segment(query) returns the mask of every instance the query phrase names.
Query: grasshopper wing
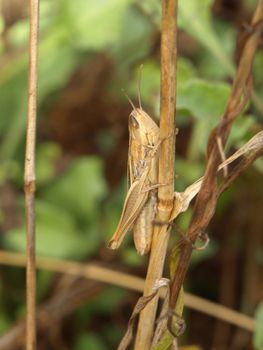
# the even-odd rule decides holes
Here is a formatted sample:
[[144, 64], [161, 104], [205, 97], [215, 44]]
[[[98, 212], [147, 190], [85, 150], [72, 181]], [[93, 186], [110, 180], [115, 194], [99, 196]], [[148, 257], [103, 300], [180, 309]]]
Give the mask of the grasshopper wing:
[[109, 249], [117, 249], [121, 243], [127, 231], [132, 228], [133, 225], [145, 204], [147, 200], [149, 192], [144, 190], [145, 180], [148, 174], [148, 171], [145, 171], [142, 177], [134, 182], [129, 189], [124, 204], [120, 220], [116, 230], [111, 239], [108, 245]]

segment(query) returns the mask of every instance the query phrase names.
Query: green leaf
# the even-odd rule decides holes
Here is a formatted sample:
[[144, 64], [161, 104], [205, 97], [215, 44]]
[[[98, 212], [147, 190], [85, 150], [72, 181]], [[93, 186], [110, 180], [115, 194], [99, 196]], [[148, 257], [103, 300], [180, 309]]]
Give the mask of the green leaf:
[[[148, 104], [154, 112], [154, 116], [158, 117], [160, 108], [159, 104], [160, 88], [160, 65], [153, 60], [148, 60], [143, 63], [142, 76], [140, 90], [142, 102], [143, 105]], [[177, 63], [177, 90], [180, 90], [180, 88], [190, 82], [197, 74], [195, 69], [191, 62], [187, 59], [179, 57]], [[139, 69], [137, 69], [135, 73], [131, 84], [130, 84], [128, 92], [133, 96], [133, 99], [137, 100], [138, 90]]]
[[191, 207], [185, 212], [180, 214], [177, 221], [180, 228], [184, 231], [186, 231], [188, 228], [191, 221], [192, 213], [192, 209]]
[[213, 125], [217, 123], [219, 118], [222, 114], [226, 105], [230, 92], [230, 88], [228, 84], [224, 83], [216, 83], [210, 82], [200, 79], [192, 79], [182, 86], [178, 86], [177, 109], [185, 109], [190, 111], [192, 115], [198, 118], [207, 122], [210, 121], [210, 125]]
[[61, 154], [61, 150], [58, 144], [51, 142], [46, 142], [38, 145], [37, 149], [36, 160], [36, 172], [37, 182], [38, 186], [45, 184], [46, 182], [51, 180], [55, 174], [55, 162]]
[[259, 350], [263, 349], [263, 302], [262, 302], [258, 305], [255, 316], [256, 320], [256, 324], [255, 331], [253, 337], [253, 342], [256, 349]]
[[[12, 48], [17, 47], [21, 47], [27, 45], [28, 41], [29, 33], [29, 22], [28, 17], [26, 19], [22, 19], [15, 22], [12, 25], [8, 30], [8, 39], [9, 43]], [[40, 33], [47, 30], [50, 25], [54, 21], [54, 17], [58, 16], [57, 11], [57, 3], [62, 1], [60, 0], [55, 1], [57, 2], [41, 0], [40, 19]]]
[[[36, 251], [38, 255], [51, 256], [61, 258], [76, 258], [84, 255], [86, 252], [88, 244], [87, 240], [81, 235], [77, 228], [76, 223], [70, 212], [62, 208], [44, 201], [38, 200], [36, 202]], [[7, 248], [25, 252], [26, 248], [25, 225], [12, 230], [5, 235], [4, 244]]]
[[99, 205], [101, 201], [105, 196], [107, 192], [107, 187], [104, 179], [103, 172], [102, 163], [100, 159], [95, 157], [88, 157], [86, 158], [80, 158], [73, 162], [65, 172], [50, 186], [41, 192], [40, 196], [51, 203], [55, 204], [67, 210], [72, 213], [83, 222], [89, 223], [97, 220], [100, 211]]
[[[209, 79], [222, 80], [226, 79], [230, 72], [226, 68], [213, 54], [210, 50], [205, 49], [199, 52], [196, 63], [201, 76]], [[213, 17], [213, 24], [216, 30], [217, 38], [224, 38], [224, 40], [220, 40], [221, 50], [229, 57], [233, 57], [235, 49], [237, 33], [236, 30], [231, 23], [219, 20]]]
[[39, 63], [39, 99], [40, 103], [50, 94], [62, 87], [66, 84], [78, 63], [78, 59], [76, 53], [70, 47], [67, 42], [63, 40], [60, 42], [55, 39], [54, 37], [54, 41], [46, 42], [42, 49], [45, 53], [40, 56]]
[[[18, 115], [19, 111], [21, 114], [25, 109], [23, 105], [27, 106], [26, 105], [26, 96], [27, 76], [26, 71], [18, 73], [11, 79], [6, 82], [3, 87], [0, 82], [0, 101], [1, 113], [2, 117], [0, 119], [0, 131], [5, 130], [13, 120], [13, 115]], [[15, 99], [16, 103], [13, 103]], [[16, 121], [19, 122], [19, 120]]]
[[179, 1], [178, 8], [178, 26], [183, 29], [203, 44], [216, 58], [224, 67], [227, 72], [232, 75], [234, 71], [233, 65], [225, 53], [222, 49], [222, 45], [218, 37], [214, 31], [212, 24], [211, 17], [211, 12], [212, 0], [205, 0], [201, 1], [197, 0], [190, 0], [186, 1]]
[[69, 27], [70, 27], [72, 35], [72, 39], [75, 46], [81, 49], [89, 49], [100, 50], [120, 39], [123, 22], [123, 16], [124, 12], [131, 2], [131, 0], [102, 0], [95, 2], [92, 0], [75, 0], [74, 2], [70, 0], [66, 0], [64, 5]]
[[101, 350], [105, 350], [107, 349], [106, 345], [102, 341], [100, 336], [95, 334], [96, 333], [90, 333], [88, 334], [83, 334], [79, 336], [74, 347], [74, 350], [84, 350], [88, 349]]
[[[207, 129], [207, 124], [208, 122], [212, 128], [218, 121], [218, 119], [224, 111], [230, 92], [230, 87], [228, 84], [221, 82], [212, 82], [197, 78], [196, 75], [196, 70], [189, 60], [180, 58], [178, 61], [177, 74], [177, 110], [185, 110], [190, 112], [192, 116], [204, 121]], [[147, 101], [152, 106], [154, 104], [157, 117], [159, 114], [159, 91], [160, 77], [159, 79], [160, 70], [159, 65], [152, 61], [148, 61], [143, 65], [141, 88], [142, 101]], [[137, 99], [138, 83], [138, 76], [139, 72], [136, 73], [129, 92]]]
[[[0, 118], [0, 127], [5, 133], [0, 150], [4, 158], [11, 158], [21, 142], [25, 131], [26, 119], [27, 73], [27, 59], [25, 55], [21, 55], [16, 59], [11, 59], [5, 66], [0, 75], [0, 107], [2, 114], [6, 118]], [[70, 76], [78, 63], [78, 59], [76, 54], [70, 47], [63, 29], [59, 28], [52, 33], [48, 33], [40, 43], [39, 50], [39, 96], [38, 100], [40, 105], [49, 94], [53, 93], [66, 84]]]
[[2, 86], [0, 82], [0, 107], [2, 118], [0, 118], [0, 129], [3, 133], [3, 137], [0, 150], [1, 156], [4, 160], [10, 158], [20, 142], [25, 131], [26, 117], [26, 98], [27, 94], [26, 90], [27, 82], [27, 74], [25, 70], [20, 72], [13, 77], [4, 84]]
[[178, 87], [177, 104], [177, 110], [188, 110], [192, 115], [198, 119], [194, 125], [189, 150], [189, 157], [193, 160], [199, 157], [200, 153], [205, 153], [206, 150], [207, 140], [212, 129], [216, 125], [223, 113], [230, 93], [230, 87], [225, 83], [214, 83], [199, 79], [192, 79], [183, 85]]
[[142, 12], [148, 16], [152, 20], [155, 25], [155, 26], [160, 27], [161, 25], [161, 9], [160, 2], [156, 0], [146, 0], [142, 1], [137, 1], [137, 5], [141, 8]]
[[233, 124], [231, 131], [231, 133], [229, 138], [228, 145], [234, 146], [238, 148], [242, 146], [245, 142], [246, 137], [247, 138], [246, 142], [252, 136], [253, 132], [251, 133], [255, 124], [255, 120], [253, 116], [251, 115], [242, 115], [237, 118]]
[[191, 61], [185, 58], [181, 57], [179, 57], [177, 61], [177, 85], [180, 86], [181, 86], [189, 82], [189, 81], [197, 76], [197, 72], [196, 69], [191, 62]]
[[117, 225], [120, 218], [120, 215], [124, 201], [127, 190], [127, 179], [125, 178], [114, 192], [112, 192], [109, 198], [105, 203], [104, 209], [105, 213], [104, 219], [102, 225], [103, 223], [103, 228], [105, 232], [105, 239], [109, 241], [112, 236], [112, 235], [115, 230]]
[[[158, 116], [159, 112], [158, 107], [159, 109], [159, 101], [160, 79], [160, 66], [153, 60], [148, 60], [143, 63], [141, 82], [140, 91], [141, 96], [142, 104], [144, 108], [149, 114], [148, 108], [144, 105], [154, 106], [154, 111], [157, 106], [157, 113], [154, 115]], [[128, 88], [129, 95], [132, 95], [133, 99], [136, 101], [135, 104], [138, 104], [137, 97], [138, 99], [138, 83], [140, 72], [139, 66], [136, 70], [131, 83]]]
[[29, 35], [29, 24], [28, 19], [24, 19], [17, 22], [9, 29], [8, 37], [10, 41], [10, 44], [14, 47], [16, 47], [24, 45], [27, 43]]
[[[109, 49], [115, 60], [115, 64], [119, 67], [118, 68], [115, 73], [118, 75], [118, 79], [122, 79], [127, 73], [128, 67], [134, 62], [138, 63], [138, 61], [143, 60], [148, 56], [151, 48], [153, 44], [151, 38], [155, 29], [147, 17], [143, 16], [135, 7], [130, 6], [123, 12], [120, 31], [118, 39], [113, 43]], [[145, 44], [141, 45], [142, 41]]]

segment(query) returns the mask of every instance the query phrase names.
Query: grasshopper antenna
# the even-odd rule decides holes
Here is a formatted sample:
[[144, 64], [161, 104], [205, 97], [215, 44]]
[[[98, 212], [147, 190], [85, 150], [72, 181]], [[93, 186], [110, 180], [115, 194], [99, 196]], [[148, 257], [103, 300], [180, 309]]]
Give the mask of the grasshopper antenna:
[[135, 112], [136, 110], [136, 108], [132, 101], [125, 90], [123, 88], [122, 90], [123, 94], [125, 95], [132, 107]]
[[141, 98], [141, 86], [142, 74], [143, 64], [141, 64], [139, 70], [138, 88], [138, 100], [140, 109], [142, 109]]

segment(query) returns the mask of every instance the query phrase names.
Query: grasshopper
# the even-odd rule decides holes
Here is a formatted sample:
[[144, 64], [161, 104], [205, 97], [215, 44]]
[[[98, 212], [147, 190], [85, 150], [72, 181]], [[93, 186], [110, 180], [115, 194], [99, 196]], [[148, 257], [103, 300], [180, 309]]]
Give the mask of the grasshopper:
[[142, 109], [139, 96], [139, 108], [135, 107], [130, 99], [129, 100], [133, 108], [128, 120], [129, 136], [128, 169], [128, 181], [129, 189], [127, 193], [119, 223], [115, 232], [111, 240], [107, 246], [112, 249], [117, 249], [121, 243], [127, 231], [133, 228], [133, 234], [135, 246], [139, 254], [143, 255], [148, 253], [151, 247], [152, 233], [152, 222], [154, 218], [157, 199], [156, 191], [158, 178], [158, 150], [160, 142], [159, 128], [150, 116]]

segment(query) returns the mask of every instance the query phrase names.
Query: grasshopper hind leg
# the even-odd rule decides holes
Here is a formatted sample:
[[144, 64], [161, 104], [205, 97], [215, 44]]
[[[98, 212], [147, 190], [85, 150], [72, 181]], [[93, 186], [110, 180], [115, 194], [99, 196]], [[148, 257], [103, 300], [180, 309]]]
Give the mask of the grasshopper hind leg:
[[153, 232], [153, 223], [155, 215], [156, 209], [157, 201], [155, 193], [151, 193], [147, 201], [135, 223], [133, 229], [133, 235], [135, 247], [137, 251], [140, 255], [144, 255], [150, 252]]

